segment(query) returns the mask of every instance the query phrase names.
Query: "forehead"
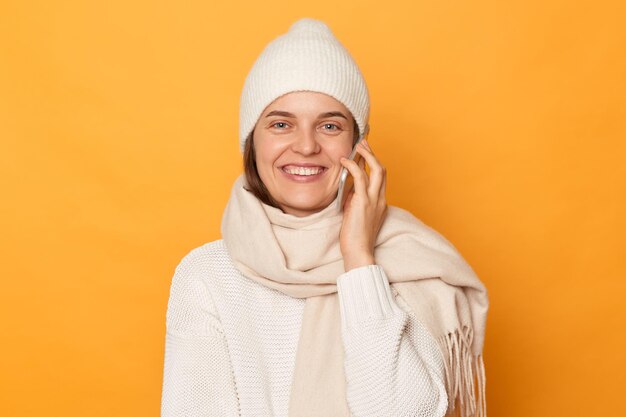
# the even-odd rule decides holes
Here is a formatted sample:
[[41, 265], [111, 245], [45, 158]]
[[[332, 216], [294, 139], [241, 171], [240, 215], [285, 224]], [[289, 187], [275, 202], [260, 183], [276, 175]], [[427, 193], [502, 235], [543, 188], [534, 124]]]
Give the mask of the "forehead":
[[304, 91], [294, 91], [280, 96], [267, 106], [263, 113], [267, 113], [273, 110], [279, 110], [288, 111], [297, 115], [299, 113], [303, 114], [325, 112], [335, 110], [344, 112], [349, 115], [349, 111], [342, 103], [331, 96], [320, 92]]

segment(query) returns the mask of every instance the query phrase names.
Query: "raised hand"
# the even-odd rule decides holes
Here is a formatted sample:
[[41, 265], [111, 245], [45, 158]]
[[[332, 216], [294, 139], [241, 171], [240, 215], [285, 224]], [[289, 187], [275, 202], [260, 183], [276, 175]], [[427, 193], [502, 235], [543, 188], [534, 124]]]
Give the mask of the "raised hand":
[[[387, 207], [385, 195], [386, 177], [386, 169], [378, 160], [372, 152], [366, 140], [362, 140], [357, 146], [357, 150], [363, 157], [358, 164], [346, 158], [341, 159], [342, 164], [354, 178], [354, 189], [347, 198], [343, 208], [344, 214], [340, 237], [340, 247], [344, 260], [345, 271], [358, 267], [375, 263], [374, 254], [374, 247], [377, 236], [387, 211]], [[370, 175], [366, 174], [365, 167], [366, 162], [369, 167]]]

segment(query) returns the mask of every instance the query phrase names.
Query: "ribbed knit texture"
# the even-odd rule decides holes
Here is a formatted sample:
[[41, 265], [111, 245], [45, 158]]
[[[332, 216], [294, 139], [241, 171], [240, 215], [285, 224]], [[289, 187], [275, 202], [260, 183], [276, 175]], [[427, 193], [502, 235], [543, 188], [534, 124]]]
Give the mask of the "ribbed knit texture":
[[349, 52], [339, 41], [323, 21], [309, 18], [302, 18], [292, 24], [287, 33], [282, 34], [268, 44], [257, 58], [245, 80], [240, 99], [239, 138], [240, 150], [243, 154], [246, 139], [264, 110], [272, 101], [289, 92], [306, 90], [324, 93], [333, 97], [345, 105], [356, 120], [362, 135], [369, 120], [369, 93], [363, 75]]
[[[259, 284], [242, 275], [232, 264], [222, 240], [217, 240], [190, 251], [177, 266], [172, 280], [166, 318], [166, 335], [161, 412], [161, 417], [239, 416], [244, 417], [287, 416], [289, 395], [305, 299], [294, 298]], [[337, 283], [340, 306], [348, 402], [353, 417], [439, 417], [445, 414], [448, 403], [444, 382], [443, 358], [436, 342], [389, 283], [383, 269], [377, 265], [367, 265], [347, 272], [338, 278]]]

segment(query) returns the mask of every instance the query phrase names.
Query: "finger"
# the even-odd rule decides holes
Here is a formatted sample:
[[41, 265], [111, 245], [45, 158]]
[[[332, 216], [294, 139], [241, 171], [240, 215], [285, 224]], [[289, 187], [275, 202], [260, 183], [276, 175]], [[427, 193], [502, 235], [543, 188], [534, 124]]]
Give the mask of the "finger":
[[369, 186], [369, 176], [366, 169], [366, 162], [363, 157], [359, 158], [358, 165], [361, 170], [363, 173], [363, 177], [365, 188], [365, 190], [367, 190]]
[[359, 163], [358, 163], [362, 170], [367, 174], [366, 167], [366, 162], [364, 158], [359, 158]]
[[380, 196], [386, 199], [386, 191], [387, 175], [385, 174], [381, 185], [380, 192]]
[[368, 194], [372, 200], [378, 200], [381, 191], [381, 187], [386, 174], [385, 169], [371, 151], [367, 149], [365, 143], [364, 145], [362, 140], [357, 147], [357, 151], [361, 154], [366, 161], [370, 169], [370, 172], [368, 186]]
[[354, 191], [361, 195], [368, 196], [367, 191], [367, 176], [360, 166], [353, 160], [342, 157], [341, 162], [348, 170], [353, 177], [354, 181]]

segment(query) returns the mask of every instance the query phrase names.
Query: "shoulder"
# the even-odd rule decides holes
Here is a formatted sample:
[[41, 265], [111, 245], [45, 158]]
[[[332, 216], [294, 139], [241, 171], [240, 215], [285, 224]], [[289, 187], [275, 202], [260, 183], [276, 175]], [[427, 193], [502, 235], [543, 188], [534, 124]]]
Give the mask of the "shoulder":
[[406, 238], [419, 241], [423, 245], [428, 248], [437, 252], [458, 258], [462, 258], [456, 246], [445, 236], [440, 232], [419, 218], [409, 211], [400, 207], [389, 205], [388, 212], [381, 227], [379, 234], [390, 237], [395, 237], [402, 234]]
[[441, 234], [438, 232], [408, 210], [395, 205], [388, 205], [387, 212], [383, 226], [387, 229], [391, 229], [403, 231], [410, 231], [421, 234], [430, 234], [439, 236]]
[[176, 267], [176, 270], [183, 269], [201, 269], [215, 263], [223, 262], [224, 260], [228, 260], [228, 254], [225, 247], [223, 239], [219, 239], [201, 245], [190, 250], [183, 256]]
[[191, 281], [203, 281], [215, 275], [218, 271], [232, 268], [232, 263], [225, 246], [223, 239], [212, 241], [189, 250], [178, 263], [175, 268], [172, 280], [172, 289], [177, 286], [186, 285]]

